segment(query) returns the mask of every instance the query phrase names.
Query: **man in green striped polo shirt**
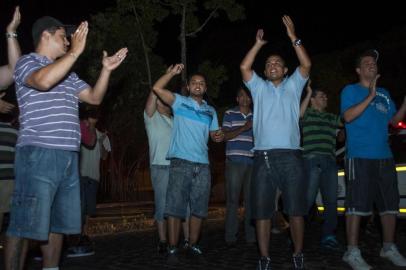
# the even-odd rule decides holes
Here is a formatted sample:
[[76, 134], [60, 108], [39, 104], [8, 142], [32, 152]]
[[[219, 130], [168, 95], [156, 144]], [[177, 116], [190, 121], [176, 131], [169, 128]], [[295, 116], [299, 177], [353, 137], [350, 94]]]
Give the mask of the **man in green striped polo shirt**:
[[[335, 250], [340, 247], [336, 239], [335, 232], [337, 225], [337, 169], [335, 156], [336, 140], [336, 133], [337, 129], [343, 126], [339, 116], [325, 111], [327, 104], [327, 94], [320, 89], [311, 90], [310, 81], [306, 88], [307, 93], [301, 104], [301, 113], [303, 149], [306, 173], [308, 182], [307, 201], [309, 211], [314, 203], [318, 189], [320, 189], [325, 210], [323, 216], [324, 222], [322, 228], [321, 246], [325, 249]], [[309, 102], [311, 106], [308, 108]]]

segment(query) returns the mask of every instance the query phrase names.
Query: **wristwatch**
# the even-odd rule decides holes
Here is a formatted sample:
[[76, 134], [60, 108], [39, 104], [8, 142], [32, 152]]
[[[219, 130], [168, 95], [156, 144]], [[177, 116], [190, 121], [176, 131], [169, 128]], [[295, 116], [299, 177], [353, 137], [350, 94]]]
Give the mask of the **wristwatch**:
[[6, 37], [9, 38], [17, 38], [17, 33], [15, 32], [6, 32]]
[[293, 41], [293, 45], [295, 46], [299, 46], [303, 44], [302, 43], [301, 39], [297, 39]]

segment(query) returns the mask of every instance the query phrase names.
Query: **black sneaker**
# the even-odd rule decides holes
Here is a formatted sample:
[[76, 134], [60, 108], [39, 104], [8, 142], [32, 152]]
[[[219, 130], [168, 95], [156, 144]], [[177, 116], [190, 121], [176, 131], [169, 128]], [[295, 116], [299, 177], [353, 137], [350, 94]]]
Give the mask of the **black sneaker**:
[[305, 269], [304, 264], [304, 258], [303, 253], [299, 253], [297, 254], [292, 256], [293, 264], [293, 269]]
[[178, 254], [178, 249], [174, 246], [169, 246], [167, 252], [167, 263], [170, 265], [177, 265], [179, 263]]
[[168, 245], [166, 241], [161, 241], [158, 243], [157, 250], [159, 254], [163, 254], [167, 252], [168, 246]]
[[76, 246], [68, 248], [68, 250], [66, 256], [68, 258], [82, 257], [86, 256], [90, 256], [95, 254], [95, 252], [92, 246], [90, 245], [84, 245], [82, 246]]
[[333, 235], [329, 235], [324, 237], [321, 239], [320, 245], [323, 251], [339, 251], [342, 249], [335, 236]]
[[265, 256], [261, 257], [258, 261], [257, 267], [256, 270], [271, 270], [271, 259], [268, 257], [263, 257]]

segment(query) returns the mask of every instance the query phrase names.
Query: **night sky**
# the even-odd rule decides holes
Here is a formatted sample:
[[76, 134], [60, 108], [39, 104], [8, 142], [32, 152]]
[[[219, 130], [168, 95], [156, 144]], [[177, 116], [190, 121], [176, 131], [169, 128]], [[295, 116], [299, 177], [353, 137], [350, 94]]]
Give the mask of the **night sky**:
[[[239, 0], [238, 2], [244, 5], [246, 10], [246, 20], [230, 23], [223, 16], [210, 22], [197, 38], [189, 40], [189, 67], [194, 68], [201, 62], [207, 59], [213, 59], [220, 64], [225, 64], [232, 74], [238, 74], [238, 65], [247, 51], [255, 41], [256, 28], [265, 28], [265, 37], [269, 42], [265, 50], [273, 50], [276, 44], [280, 47], [283, 43], [283, 49], [292, 53], [291, 47], [286, 47], [289, 43], [284, 26], [281, 22], [281, 15], [288, 14], [295, 21], [297, 36], [302, 39], [305, 46], [311, 56], [343, 49], [358, 42], [376, 39], [380, 34], [406, 25], [406, 17], [399, 1], [393, 1], [397, 4], [386, 7], [379, 5], [371, 4], [354, 6], [355, 1], [346, 3], [341, 1], [325, 1], [325, 4], [309, 5], [310, 1], [302, 1], [300, 5], [290, 1], [280, 1], [279, 5], [274, 1]], [[114, 6], [115, 0], [96, 0], [92, 1], [82, 0], [63, 1], [59, 0], [33, 0], [19, 1], [1, 0], [0, 5], [0, 27], [3, 32], [12, 15], [13, 7], [18, 4], [21, 6], [22, 20], [19, 30], [19, 38], [24, 54], [32, 50], [31, 27], [36, 18], [45, 15], [52, 15], [67, 24], [77, 24], [81, 21], [89, 19], [90, 15], [102, 10], [108, 6]], [[180, 61], [180, 47], [177, 38], [179, 33], [177, 28], [178, 18], [170, 18], [159, 28], [160, 34], [157, 47], [154, 52], [162, 57], [167, 65]], [[5, 53], [5, 38], [0, 45], [0, 59], [2, 64], [6, 62]], [[262, 65], [264, 61], [258, 60], [257, 65]]]

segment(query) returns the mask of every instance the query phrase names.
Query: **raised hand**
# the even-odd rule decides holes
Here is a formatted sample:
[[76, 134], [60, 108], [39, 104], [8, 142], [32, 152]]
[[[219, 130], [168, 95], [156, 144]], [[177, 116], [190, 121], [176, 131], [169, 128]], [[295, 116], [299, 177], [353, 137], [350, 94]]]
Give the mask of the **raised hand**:
[[106, 51], [103, 51], [103, 59], [102, 61], [103, 67], [110, 71], [111, 71], [117, 68], [127, 56], [128, 50], [127, 48], [121, 48], [121, 49], [117, 51], [114, 55], [110, 56], [108, 56]]
[[19, 6], [18, 5], [15, 9], [12, 20], [11, 21], [8, 25], [6, 29], [7, 33], [15, 33], [21, 21], [21, 16], [19, 8]]
[[376, 89], [377, 81], [380, 77], [380, 74], [377, 74], [371, 82], [369, 88], [369, 94], [371, 97], [375, 97], [376, 95]]
[[295, 31], [295, 27], [293, 22], [289, 15], [285, 15], [282, 17], [282, 21], [286, 28], [287, 34], [292, 41], [297, 39]]
[[174, 64], [176, 65], [171, 65], [168, 69], [170, 74], [171, 73], [173, 75], [177, 75], [181, 73], [184, 68], [184, 65], [182, 64]]
[[264, 33], [263, 29], [258, 29], [258, 30], [256, 34], [256, 43], [261, 45], [261, 46], [266, 44], [267, 42], [267, 41], [263, 39], [264, 35]]
[[4, 92], [0, 94], [0, 113], [8, 113], [13, 110], [15, 106], [14, 105], [3, 100], [2, 99], [6, 93]]
[[77, 57], [84, 51], [86, 44], [87, 39], [87, 35], [89, 30], [87, 21], [85, 21], [80, 24], [76, 30], [71, 36], [71, 49], [70, 51]]

